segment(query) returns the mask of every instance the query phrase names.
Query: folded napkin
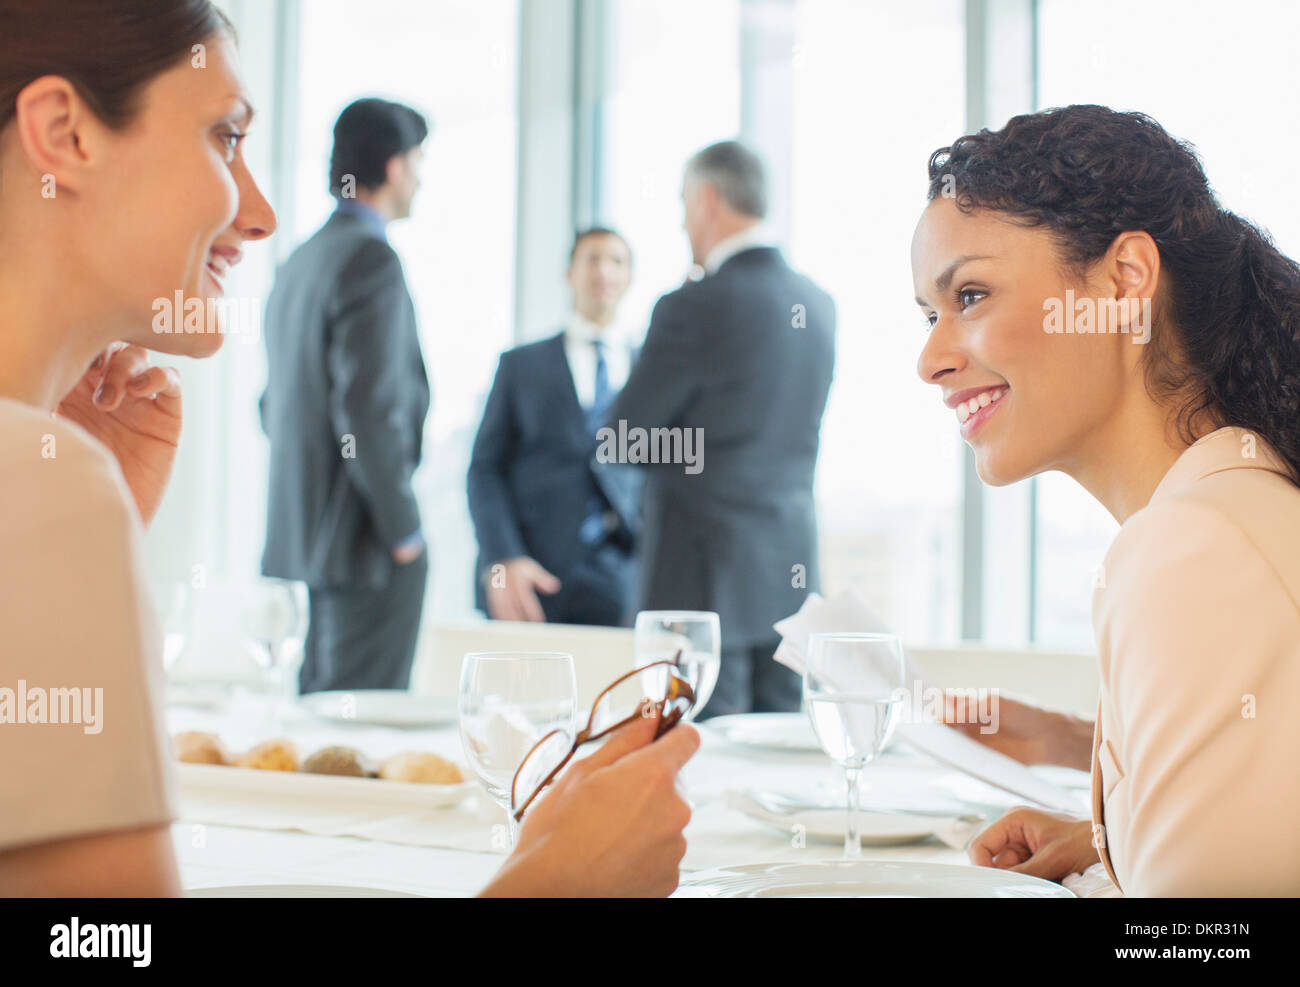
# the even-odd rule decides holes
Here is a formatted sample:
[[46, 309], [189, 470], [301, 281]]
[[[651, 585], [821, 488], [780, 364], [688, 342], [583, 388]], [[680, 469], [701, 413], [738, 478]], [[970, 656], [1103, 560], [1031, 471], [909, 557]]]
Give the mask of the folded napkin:
[[1099, 862], [1082, 872], [1067, 876], [1061, 883], [1065, 888], [1081, 898], [1118, 898], [1123, 896], [1120, 890], [1110, 879], [1103, 864]]

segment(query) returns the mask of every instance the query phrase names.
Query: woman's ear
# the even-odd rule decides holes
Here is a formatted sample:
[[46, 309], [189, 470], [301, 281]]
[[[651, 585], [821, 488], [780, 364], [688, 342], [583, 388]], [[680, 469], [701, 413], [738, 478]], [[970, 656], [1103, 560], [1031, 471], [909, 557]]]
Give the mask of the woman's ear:
[[1153, 318], [1152, 313], [1161, 271], [1161, 260], [1158, 248], [1153, 238], [1143, 230], [1119, 234], [1107, 254], [1106, 264], [1109, 286], [1117, 303], [1107, 314], [1108, 322], [1115, 323], [1100, 327], [1106, 331], [1130, 335], [1133, 342], [1144, 343], [1149, 341]]
[[63, 190], [75, 191], [79, 186], [79, 177], [89, 161], [85, 132], [93, 117], [73, 85], [64, 77], [48, 75], [32, 81], [20, 91], [15, 102], [15, 127], [18, 143], [33, 172], [43, 181], [49, 182], [52, 175], [55, 197]]
[[1121, 233], [1115, 240], [1108, 253], [1108, 264], [1116, 298], [1128, 298], [1151, 299], [1155, 294], [1161, 269], [1159, 250], [1152, 237], [1144, 231]]

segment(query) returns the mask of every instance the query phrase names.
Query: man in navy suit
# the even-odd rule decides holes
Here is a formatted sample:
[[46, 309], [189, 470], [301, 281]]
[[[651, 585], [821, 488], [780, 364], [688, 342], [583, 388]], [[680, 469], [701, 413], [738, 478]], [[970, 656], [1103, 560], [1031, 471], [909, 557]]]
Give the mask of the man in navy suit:
[[596, 435], [631, 369], [635, 353], [615, 326], [617, 308], [630, 283], [632, 260], [629, 244], [615, 231], [597, 226], [576, 234], [567, 275], [575, 310], [557, 335], [503, 353], [473, 448], [468, 477], [468, 499], [479, 547], [476, 580], [476, 605], [494, 619], [609, 625], [626, 624], [633, 589], [635, 536], [638, 524], [640, 479], [634, 469], [598, 459]]

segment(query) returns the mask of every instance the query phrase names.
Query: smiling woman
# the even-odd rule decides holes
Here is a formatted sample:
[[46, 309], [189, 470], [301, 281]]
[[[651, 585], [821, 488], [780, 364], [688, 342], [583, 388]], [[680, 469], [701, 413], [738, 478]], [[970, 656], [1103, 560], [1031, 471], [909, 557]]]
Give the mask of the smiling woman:
[[41, 681], [97, 697], [98, 730], [88, 732], [69, 718], [34, 726], [30, 716], [0, 725], [0, 894], [158, 895], [180, 890], [168, 826], [175, 813], [162, 718], [161, 635], [143, 571], [141, 536], [166, 487], [181, 428], [180, 380], [174, 369], [149, 366], [146, 349], [195, 356], [216, 352], [222, 332], [158, 333], [151, 328], [156, 300], [189, 299], [206, 308], [243, 243], [270, 235], [276, 218], [244, 166], [238, 145], [251, 112], [241, 85], [230, 23], [206, 0], [62, 0], [59, 18], [25, 0], [0, 0], [0, 471], [4, 478], [0, 531], [0, 621], [7, 633], [0, 669], [4, 691]]
[[[930, 200], [913, 235], [912, 260], [916, 297], [931, 327], [917, 370], [956, 411], [984, 481], [998, 486], [1053, 469], [1072, 476], [1122, 524], [1096, 580], [1093, 609], [1102, 694], [1092, 756], [1093, 819], [1077, 821], [1021, 809], [1002, 818], [971, 844], [974, 861], [1059, 879], [1100, 861], [1127, 895], [1300, 894], [1300, 780], [1289, 754], [1300, 745], [1300, 728], [1289, 710], [1300, 687], [1300, 269], [1259, 230], [1218, 205], [1194, 152], [1148, 117], [1097, 106], [1072, 106], [1012, 119], [1003, 130], [965, 136], [930, 157]], [[1052, 316], [1080, 298], [1094, 300], [1088, 332], [1060, 332]]]
[[[219, 348], [222, 332], [154, 332], [155, 303], [220, 297], [223, 277], [245, 243], [271, 235], [277, 220], [245, 165], [240, 145], [251, 114], [229, 25], [207, 0], [61, 0], [60, 19], [24, 0], [0, 0], [0, 477], [0, 628], [0, 688], [21, 692], [30, 680], [104, 697], [94, 708], [101, 731], [88, 735], [79, 723], [0, 722], [0, 896], [160, 896], [180, 891], [168, 824], [176, 814], [162, 713], [162, 637], [143, 571], [141, 534], [167, 484], [180, 432], [180, 390], [175, 371], [148, 366], [146, 349], [203, 357]], [[676, 888], [690, 808], [675, 788], [677, 772], [699, 746], [699, 734], [683, 723], [656, 740], [657, 718], [639, 718], [610, 737], [601, 750], [565, 771], [531, 809], [514, 852], [485, 893], [517, 895], [664, 895]]]

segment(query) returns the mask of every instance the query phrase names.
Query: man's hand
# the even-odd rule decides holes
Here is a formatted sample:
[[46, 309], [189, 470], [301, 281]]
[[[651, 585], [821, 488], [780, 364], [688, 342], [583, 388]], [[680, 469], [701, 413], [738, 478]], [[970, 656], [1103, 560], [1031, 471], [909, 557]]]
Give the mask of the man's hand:
[[109, 449], [118, 462], [143, 522], [147, 525], [156, 512], [167, 486], [181, 432], [182, 412], [180, 377], [175, 368], [150, 366], [147, 351], [139, 346], [115, 343], [99, 355], [81, 379], [56, 408], [57, 415], [81, 426]]
[[1078, 717], [1045, 709], [997, 694], [997, 730], [990, 733], [982, 732], [987, 728], [962, 708], [967, 704], [960, 690], [944, 692], [944, 722], [971, 738], [1024, 764], [1053, 764], [1089, 770], [1091, 766], [1093, 723]]
[[675, 787], [678, 772], [700, 746], [699, 733], [688, 724], [678, 724], [657, 741], [653, 740], [659, 718], [657, 714], [640, 718], [609, 737], [600, 749], [573, 764], [536, 801], [523, 820], [515, 850], [495, 878], [482, 892], [484, 896], [666, 896], [676, 889], [687, 842], [682, 832], [691, 817], [690, 807]]
[[488, 608], [491, 618], [501, 620], [544, 622], [546, 618], [537, 593], [551, 595], [559, 591], [562, 583], [532, 558], [524, 556], [502, 561], [503, 571], [496, 571], [495, 564], [485, 576]]
[[426, 543], [421, 534], [417, 533], [404, 541], [392, 550], [392, 556], [395, 562], [400, 565], [407, 565], [419, 558], [426, 548]]
[[1091, 822], [1060, 813], [1054, 813], [1018, 806], [1001, 817], [975, 838], [968, 851], [971, 862], [978, 866], [1001, 868], [1057, 882], [1072, 874], [1081, 872], [1099, 861], [1098, 851], [1093, 844], [1093, 827]]

